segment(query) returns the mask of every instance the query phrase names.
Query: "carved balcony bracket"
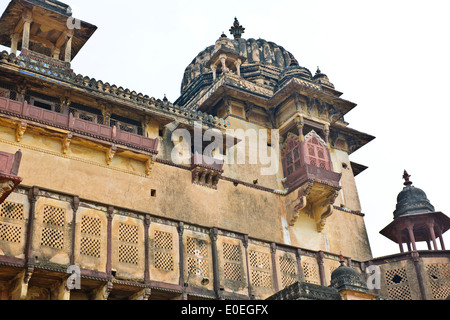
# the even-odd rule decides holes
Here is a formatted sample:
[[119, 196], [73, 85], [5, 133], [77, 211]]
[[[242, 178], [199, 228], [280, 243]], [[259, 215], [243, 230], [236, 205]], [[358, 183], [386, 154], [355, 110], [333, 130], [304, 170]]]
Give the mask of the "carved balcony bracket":
[[110, 165], [117, 151], [117, 147], [116, 145], [112, 145], [111, 147], [107, 149], [106, 154], [106, 162], [108, 166]]
[[208, 168], [203, 168], [201, 167], [197, 166], [191, 169], [192, 175], [192, 183], [200, 185], [214, 189], [217, 189], [217, 186], [220, 179], [221, 179], [222, 173]]
[[17, 142], [21, 142], [23, 138], [25, 132], [27, 128], [27, 123], [22, 121], [21, 121], [17, 123], [16, 130], [16, 140]]
[[218, 189], [217, 188], [218, 183], [222, 176], [223, 170], [223, 161], [212, 158], [204, 156], [197, 153], [192, 156], [191, 163], [192, 183], [200, 185], [214, 189]]
[[293, 227], [302, 213], [315, 220], [317, 232], [322, 232], [326, 224], [326, 219], [333, 214], [333, 205], [338, 195], [339, 188], [330, 188], [330, 186], [322, 184], [318, 182], [308, 181], [299, 189], [297, 198], [293, 203], [293, 208], [289, 211], [290, 213], [287, 218], [289, 225]]
[[108, 298], [113, 288], [113, 283], [111, 282], [107, 282], [107, 283], [91, 291], [91, 299], [94, 300], [108, 300]]
[[72, 141], [73, 135], [72, 133], [68, 133], [64, 138], [62, 142], [62, 152], [63, 154], [67, 154], [69, 150], [70, 145]]
[[24, 270], [18, 274], [14, 279], [9, 282], [9, 289], [10, 299], [13, 300], [25, 300], [27, 296], [28, 292], [28, 287], [27, 272], [28, 271]]

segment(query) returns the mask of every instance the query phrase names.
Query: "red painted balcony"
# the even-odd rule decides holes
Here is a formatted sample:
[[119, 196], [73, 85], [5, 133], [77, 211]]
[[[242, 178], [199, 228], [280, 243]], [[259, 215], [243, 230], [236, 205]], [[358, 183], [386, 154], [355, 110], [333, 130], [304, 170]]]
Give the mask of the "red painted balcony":
[[4, 152], [0, 152], [0, 205], [4, 201], [15, 188], [24, 180], [20, 177], [18, 177], [18, 173], [22, 157], [20, 149], [16, 154], [11, 154]]
[[0, 97], [0, 111], [16, 116], [20, 117], [26, 120], [30, 120], [46, 124], [52, 126], [56, 126], [68, 130], [102, 139], [114, 140], [115, 143], [128, 145], [137, 147], [140, 149], [144, 149], [152, 153], [157, 154], [159, 140], [149, 138], [120, 130], [116, 126], [112, 127], [76, 118], [71, 114], [67, 115], [51, 111], [30, 105], [28, 102], [20, 102], [5, 98]]

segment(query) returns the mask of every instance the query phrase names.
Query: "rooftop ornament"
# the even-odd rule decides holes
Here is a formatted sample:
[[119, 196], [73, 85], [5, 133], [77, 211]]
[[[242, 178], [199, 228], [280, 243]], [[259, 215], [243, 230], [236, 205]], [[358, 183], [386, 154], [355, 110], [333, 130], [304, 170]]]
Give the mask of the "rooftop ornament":
[[403, 176], [403, 178], [405, 181], [404, 185], [407, 186], [409, 186], [413, 184], [409, 179], [410, 179], [411, 175], [410, 176], [406, 170], [405, 169]]
[[233, 34], [234, 38], [235, 39], [240, 39], [242, 35], [245, 32], [245, 28], [242, 26], [240, 24], [236, 17], [235, 18], [234, 23], [230, 30], [229, 30], [232, 36]]

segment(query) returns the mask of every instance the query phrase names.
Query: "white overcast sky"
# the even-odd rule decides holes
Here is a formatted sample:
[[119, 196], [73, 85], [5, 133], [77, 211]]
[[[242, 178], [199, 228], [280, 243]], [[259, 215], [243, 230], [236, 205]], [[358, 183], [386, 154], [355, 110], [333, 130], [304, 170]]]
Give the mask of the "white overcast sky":
[[[398, 253], [399, 246], [378, 233], [392, 221], [398, 193], [403, 189], [402, 170], [408, 170], [416, 187], [423, 189], [436, 209], [450, 216], [450, 206], [447, 198], [450, 179], [448, 141], [450, 103], [447, 96], [450, 70], [450, 2], [446, 0], [417, 1], [413, 0], [370, 1], [330, 0], [257, 0], [231, 0], [227, 1], [185, 0], [146, 1], [140, 0], [62, 0], [73, 8], [73, 16], [95, 25], [99, 28], [72, 63], [75, 72], [161, 99], [166, 95], [172, 103], [178, 98], [185, 67], [206, 47], [215, 43], [223, 31], [231, 38], [228, 31], [236, 17], [246, 29], [243, 38], [261, 38], [282, 46], [296, 57], [300, 64], [314, 72], [318, 66], [326, 73], [339, 91], [344, 92], [343, 98], [359, 105], [345, 117], [352, 128], [373, 135], [378, 138], [352, 155], [351, 160], [370, 167], [356, 179], [367, 229], [374, 257]], [[4, 12], [9, 0], [0, 0], [0, 11]], [[450, 249], [450, 230], [444, 237], [447, 248]], [[420, 244], [419, 249], [426, 249], [425, 244]]]

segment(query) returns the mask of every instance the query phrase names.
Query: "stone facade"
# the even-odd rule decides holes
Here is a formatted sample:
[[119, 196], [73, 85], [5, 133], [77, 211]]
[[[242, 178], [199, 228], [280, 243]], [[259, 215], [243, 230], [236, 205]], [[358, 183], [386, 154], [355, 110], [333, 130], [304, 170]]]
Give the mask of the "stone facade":
[[[96, 29], [93, 25], [73, 18], [65, 5], [52, 1], [12, 0], [0, 21], [0, 44], [11, 47], [11, 52], [0, 52], [0, 155], [5, 155], [5, 170], [0, 177], [9, 181], [0, 207], [0, 299], [106, 300], [137, 299], [260, 299], [287, 297], [283, 290], [303, 292], [298, 298], [307, 298], [306, 292], [321, 291], [313, 297], [336, 299], [387, 297], [399, 298], [404, 290], [381, 287], [380, 292], [340, 292], [333, 284], [333, 275], [342, 265], [342, 254], [349, 265], [365, 282], [367, 265], [379, 265], [387, 275], [385, 285], [390, 286], [391, 268], [372, 257], [354, 177], [367, 168], [350, 160], [351, 154], [375, 138], [350, 128], [343, 117], [357, 105], [342, 98], [327, 76], [318, 69], [315, 76], [282, 47], [264, 40], [243, 39], [244, 29], [236, 19], [231, 30], [234, 40], [222, 35], [217, 42], [200, 53], [186, 69], [180, 97], [173, 104], [165, 98], [156, 99], [129, 89], [75, 73], [70, 63]], [[412, 263], [433, 289], [417, 289], [407, 255], [393, 257], [394, 270], [406, 269], [412, 298], [439, 299], [448, 291], [448, 257], [420, 253]], [[196, 132], [205, 135], [210, 131], [221, 134], [227, 142], [224, 146], [225, 156], [244, 151], [244, 163], [226, 161], [209, 163], [205, 144], [194, 144]], [[276, 150], [277, 171], [264, 175], [267, 164], [250, 161], [258, 151], [258, 134], [253, 141], [253, 132], [266, 133], [268, 150]], [[173, 161], [173, 151], [187, 141], [196, 149], [180, 162]], [[72, 270], [79, 270], [80, 287], [71, 288]], [[179, 130], [189, 133], [191, 141], [176, 137]], [[68, 20], [77, 22], [79, 27], [69, 28]]]

